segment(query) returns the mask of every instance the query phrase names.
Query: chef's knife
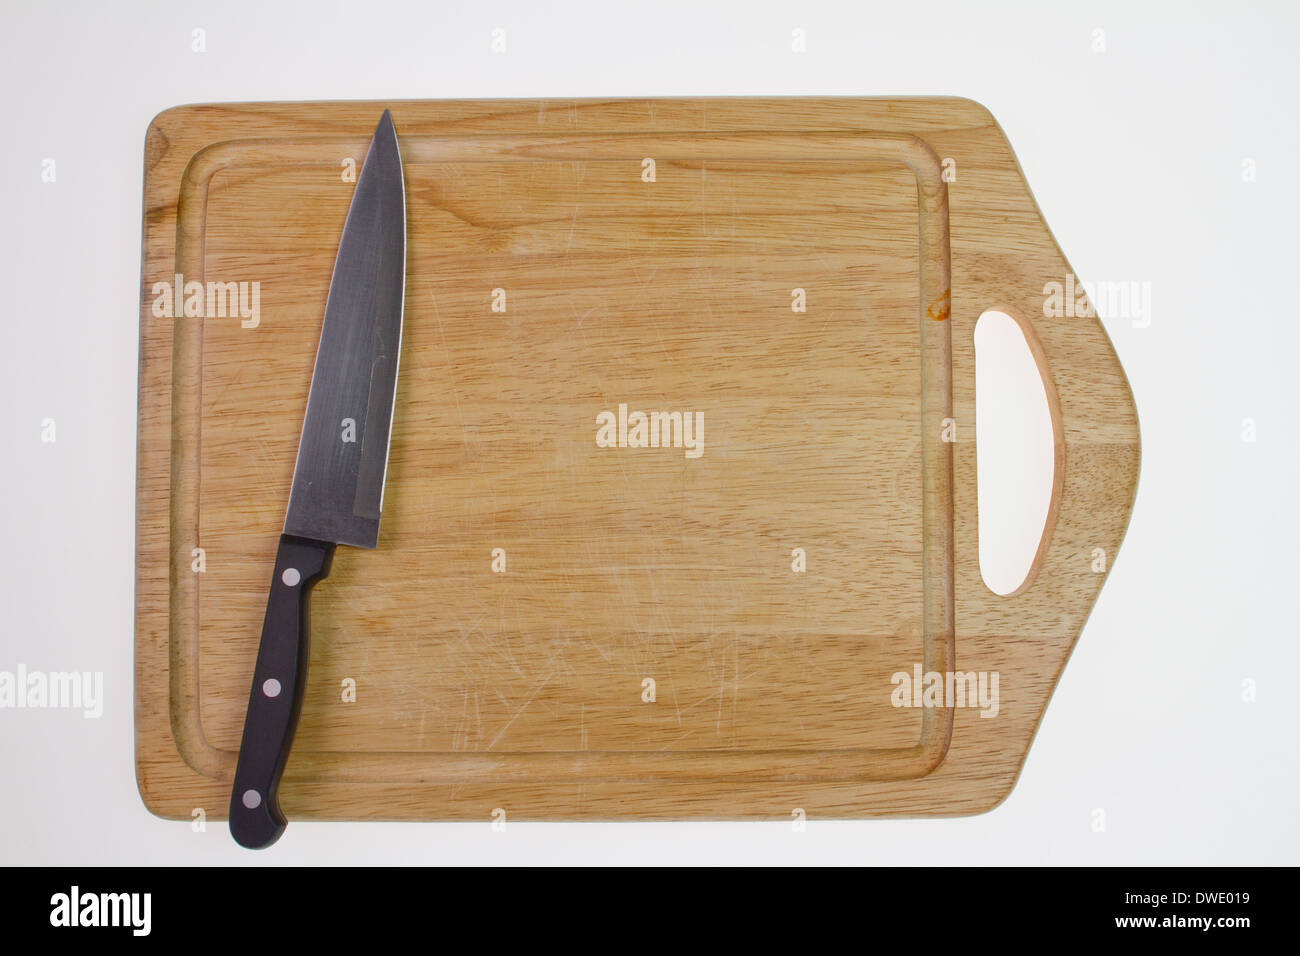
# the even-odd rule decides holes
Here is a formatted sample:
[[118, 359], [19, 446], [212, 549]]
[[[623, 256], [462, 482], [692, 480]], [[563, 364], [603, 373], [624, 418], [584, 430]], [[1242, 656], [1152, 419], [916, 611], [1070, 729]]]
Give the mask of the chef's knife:
[[276, 557], [228, 814], [234, 840], [249, 849], [270, 846], [282, 833], [287, 822], [278, 805], [277, 788], [289, 754], [302, 703], [308, 664], [308, 592], [328, 573], [336, 544], [373, 549], [377, 547], [399, 362], [405, 282], [405, 200], [402, 165], [391, 115], [385, 110], [373, 135], [355, 188], [333, 269], [283, 532]]

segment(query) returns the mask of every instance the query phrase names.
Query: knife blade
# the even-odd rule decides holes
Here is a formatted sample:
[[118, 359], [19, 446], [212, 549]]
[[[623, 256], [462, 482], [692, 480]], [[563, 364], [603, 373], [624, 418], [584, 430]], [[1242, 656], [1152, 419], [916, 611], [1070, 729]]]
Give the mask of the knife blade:
[[309, 657], [308, 607], [311, 588], [328, 574], [336, 545], [377, 548], [399, 367], [405, 283], [405, 194], [401, 159], [391, 114], [385, 109], [370, 142], [353, 195], [334, 264], [285, 519], [272, 576], [231, 797], [229, 820], [232, 837], [245, 848], [268, 847], [281, 836], [287, 823], [278, 803], [278, 786], [289, 755], [302, 704]]

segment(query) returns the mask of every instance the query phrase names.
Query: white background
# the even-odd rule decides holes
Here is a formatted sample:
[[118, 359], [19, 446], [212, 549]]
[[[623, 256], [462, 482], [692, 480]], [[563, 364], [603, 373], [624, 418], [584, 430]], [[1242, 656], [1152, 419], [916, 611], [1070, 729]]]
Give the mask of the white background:
[[[6, 4], [0, 39], [4, 341], [0, 353], [0, 510], [0, 669], [103, 670], [107, 705], [99, 721], [68, 711], [0, 710], [0, 863], [456, 862], [1297, 863], [1297, 652], [1294, 388], [1297, 165], [1297, 6], [1279, 3], [1060, 4], [830, 3], [386, 3], [280, 4], [259, 2]], [[1136, 393], [1143, 438], [1142, 478], [1130, 532], [1008, 800], [986, 816], [938, 821], [811, 822], [803, 834], [781, 821], [764, 824], [511, 824], [503, 834], [477, 824], [293, 824], [277, 847], [256, 856], [237, 848], [220, 822], [203, 832], [150, 816], [135, 790], [132, 745], [133, 536], [142, 159], [147, 122], [170, 105], [209, 101], [685, 95], [962, 95], [982, 101], [1002, 123], [1053, 233], [1082, 278], [1151, 282], [1153, 320], [1147, 329], [1113, 317], [1105, 322]], [[492, 28], [508, 30], [508, 53], [490, 53]], [[793, 28], [807, 30], [807, 53], [790, 52]], [[57, 420], [57, 443], [40, 442], [40, 422]], [[41, 183], [41, 161], [57, 160], [57, 183]], [[207, 53], [190, 52], [194, 27], [206, 29]], [[1242, 680], [1257, 681], [1257, 702], [1242, 702]], [[1257, 421], [1257, 441], [1242, 441], [1242, 419]], [[1105, 29], [1107, 52], [1092, 52], [1094, 28]], [[1256, 161], [1257, 182], [1242, 182], [1244, 158]], [[1095, 808], [1105, 810], [1107, 831], [1092, 830]]]

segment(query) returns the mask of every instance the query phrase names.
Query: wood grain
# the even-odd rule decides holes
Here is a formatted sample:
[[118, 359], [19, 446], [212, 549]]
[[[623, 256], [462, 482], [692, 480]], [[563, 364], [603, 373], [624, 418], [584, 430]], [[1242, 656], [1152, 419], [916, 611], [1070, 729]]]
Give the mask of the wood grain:
[[[1043, 317], [1043, 285], [1070, 275], [995, 121], [969, 100], [702, 99], [283, 104], [177, 107], [158, 116], [147, 131], [141, 317], [136, 666], [137, 777], [147, 806], [168, 818], [223, 814], [335, 251], [351, 194], [343, 162], [360, 159], [379, 111], [391, 106], [404, 157], [408, 206], [408, 277], [401, 373], [379, 550], [342, 549], [313, 599], [311, 672], [300, 730], [280, 795], [290, 819], [487, 819], [499, 807], [511, 818], [773, 818], [982, 812], [1010, 792], [1048, 698], [1106, 576], [1092, 571], [1095, 547], [1112, 563], [1130, 513], [1140, 459], [1135, 408], [1123, 372], [1097, 319]], [[978, 571], [976, 527], [973, 322], [992, 307], [1018, 319], [1044, 374], [1057, 438], [1056, 486], [1043, 543], [1024, 588], [1005, 598], [988, 591]], [[702, 413], [704, 449], [596, 447], [596, 416], [625, 402], [633, 410]], [[179, 273], [188, 280], [259, 283], [260, 324], [245, 329], [237, 317], [156, 317], [154, 287]], [[922, 669], [998, 672], [998, 716], [969, 707], [893, 707], [891, 675]], [[791, 311], [794, 288], [806, 290], [807, 312]], [[807, 572], [792, 571], [794, 548], [807, 551]], [[494, 548], [506, 551], [506, 573], [492, 572]], [[493, 312], [493, 289], [506, 290], [506, 312]]]

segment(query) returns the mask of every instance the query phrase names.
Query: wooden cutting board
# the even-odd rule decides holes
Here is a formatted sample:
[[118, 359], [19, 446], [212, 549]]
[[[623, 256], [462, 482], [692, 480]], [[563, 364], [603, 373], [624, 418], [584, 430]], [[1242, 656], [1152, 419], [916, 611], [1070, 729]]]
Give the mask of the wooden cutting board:
[[[391, 106], [406, 168], [409, 261], [400, 377], [380, 549], [341, 549], [313, 598], [311, 668], [301, 723], [280, 796], [291, 819], [733, 818], [977, 813], [993, 807], [1011, 790], [1052, 690], [1100, 589], [1129, 519], [1140, 459], [1136, 409], [1122, 369], [1097, 319], [1044, 317], [1044, 285], [1073, 280], [995, 120], [977, 103], [947, 98], [472, 101], [185, 106], [163, 112], [148, 128], [145, 151], [137, 528], [136, 757], [139, 786], [148, 808], [168, 818], [223, 817], [335, 252], [363, 151], [380, 111]], [[1004, 598], [984, 586], [977, 557], [973, 326], [988, 308], [1017, 318], [1044, 375], [1057, 443], [1055, 488], [1043, 542], [1026, 586]], [[193, 282], [247, 284], [248, 320], [202, 303], [206, 315], [171, 317], [165, 287]], [[927, 673], [997, 677], [996, 708], [940, 693], [922, 700]], [[637, 412], [703, 421], [692, 449], [665, 416], [661, 447], [637, 447]], [[598, 418], [621, 408], [628, 440], [600, 447]], [[896, 706], [919, 675], [915, 706]]]

